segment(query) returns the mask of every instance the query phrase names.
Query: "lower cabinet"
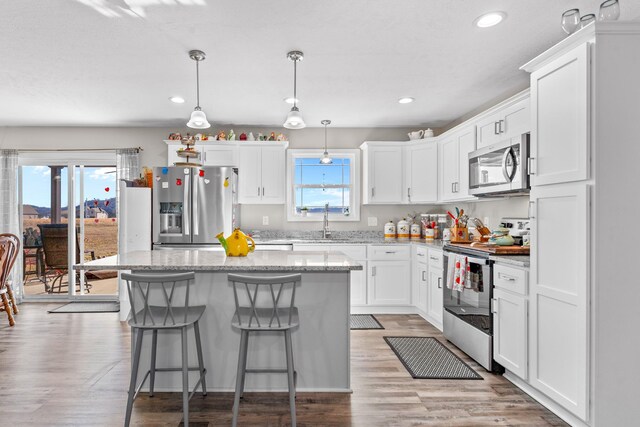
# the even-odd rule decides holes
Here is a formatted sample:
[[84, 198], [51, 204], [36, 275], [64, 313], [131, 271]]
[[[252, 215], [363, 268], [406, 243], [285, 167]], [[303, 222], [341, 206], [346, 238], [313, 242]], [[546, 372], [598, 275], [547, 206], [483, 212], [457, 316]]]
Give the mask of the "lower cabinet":
[[367, 262], [362, 260], [357, 261], [363, 266], [363, 270], [352, 271], [350, 279], [351, 281], [351, 305], [367, 305]]
[[427, 312], [428, 316], [440, 324], [435, 326], [441, 325], [443, 320], [443, 289], [442, 289], [444, 278], [444, 273], [443, 269], [430, 265], [428, 272], [429, 277], [428, 282], [428, 307]]
[[523, 379], [527, 380], [527, 353], [528, 349], [527, 342], [528, 338], [527, 311], [527, 298], [501, 289], [495, 289], [492, 303], [493, 321], [493, 352], [495, 360], [508, 370]]
[[369, 295], [368, 304], [373, 305], [397, 305], [408, 306], [411, 304], [410, 259], [405, 260], [398, 260], [384, 261], [376, 260], [368, 262], [368, 272], [369, 270], [368, 285]]
[[421, 262], [415, 262], [413, 268], [413, 282], [414, 286], [412, 290], [415, 294], [413, 298], [413, 303], [420, 312], [426, 314], [428, 310], [428, 264]]

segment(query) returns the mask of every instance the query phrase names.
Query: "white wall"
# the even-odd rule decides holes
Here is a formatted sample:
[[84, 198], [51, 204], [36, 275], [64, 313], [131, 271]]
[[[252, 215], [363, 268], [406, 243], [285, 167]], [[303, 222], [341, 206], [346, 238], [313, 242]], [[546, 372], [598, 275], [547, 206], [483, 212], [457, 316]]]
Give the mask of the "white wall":
[[[78, 149], [142, 147], [141, 164], [145, 166], [164, 166], [167, 161], [167, 146], [163, 141], [172, 132], [180, 132], [184, 134], [194, 130], [172, 128], [114, 127], [0, 127], [0, 148], [31, 149]], [[396, 221], [410, 213], [444, 213], [453, 206], [424, 205], [422, 206], [362, 206], [360, 222], [333, 222], [330, 227], [334, 230], [382, 230], [384, 223], [391, 219]], [[407, 132], [416, 129], [396, 128], [328, 128], [328, 148], [357, 148], [362, 142], [379, 140], [390, 141], [407, 141]], [[246, 204], [242, 209], [241, 222], [244, 229], [284, 229], [311, 230], [320, 229], [321, 223], [290, 223], [286, 221], [285, 206], [277, 205], [261, 205], [259, 209], [253, 209]], [[496, 226], [500, 216], [527, 216], [527, 198], [517, 198], [473, 203], [457, 204], [472, 216], [490, 217], [490, 226]], [[243, 132], [282, 133], [288, 136], [291, 148], [318, 148], [324, 145], [324, 128], [308, 128], [292, 131], [276, 127], [271, 128], [225, 125], [210, 129], [211, 134], [220, 129], [227, 131], [232, 127], [237, 135]], [[378, 218], [378, 227], [367, 227], [367, 219], [370, 215]], [[269, 226], [262, 226], [262, 216], [269, 216]]]

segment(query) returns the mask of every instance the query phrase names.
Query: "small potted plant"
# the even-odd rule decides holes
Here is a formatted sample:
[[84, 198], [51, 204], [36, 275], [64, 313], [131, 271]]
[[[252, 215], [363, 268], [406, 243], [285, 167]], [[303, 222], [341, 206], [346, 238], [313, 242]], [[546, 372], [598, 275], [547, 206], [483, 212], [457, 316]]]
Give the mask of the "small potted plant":
[[308, 215], [308, 211], [309, 211], [308, 207], [304, 206], [300, 209], [301, 216], [306, 217]]

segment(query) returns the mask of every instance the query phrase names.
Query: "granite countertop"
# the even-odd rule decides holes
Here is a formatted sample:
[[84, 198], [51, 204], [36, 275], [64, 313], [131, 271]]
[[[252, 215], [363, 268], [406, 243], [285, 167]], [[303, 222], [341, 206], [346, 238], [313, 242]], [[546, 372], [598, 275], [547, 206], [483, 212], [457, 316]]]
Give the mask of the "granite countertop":
[[347, 272], [353, 270], [363, 270], [362, 265], [340, 252], [310, 251], [293, 252], [289, 251], [270, 251], [254, 252], [245, 257], [228, 257], [221, 251], [211, 251], [191, 249], [173, 249], [175, 250], [136, 251], [87, 262], [83, 265], [74, 265], [74, 270], [132, 270], [181, 271], [231, 271], [258, 272], [267, 271], [290, 272]]
[[443, 246], [443, 242], [439, 240], [431, 242], [427, 242], [423, 239], [419, 240], [401, 239], [385, 239], [382, 237], [354, 237], [352, 238], [330, 238], [326, 239], [318, 238], [311, 238], [307, 239], [301, 238], [280, 238], [276, 239], [260, 238], [254, 238], [256, 244], [266, 245], [297, 244], [315, 244], [338, 245], [348, 245], [352, 244], [356, 245], [373, 244], [394, 245], [405, 244], [419, 244], [428, 246], [441, 248]]
[[530, 255], [490, 255], [489, 259], [500, 264], [512, 265], [518, 267], [529, 268], [530, 264]]

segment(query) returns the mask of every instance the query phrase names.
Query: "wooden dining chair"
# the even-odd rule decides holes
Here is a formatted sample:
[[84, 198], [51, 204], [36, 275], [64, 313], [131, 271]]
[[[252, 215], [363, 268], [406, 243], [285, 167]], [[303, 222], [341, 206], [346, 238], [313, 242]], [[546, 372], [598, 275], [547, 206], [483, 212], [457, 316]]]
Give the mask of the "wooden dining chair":
[[10, 326], [15, 326], [15, 320], [13, 315], [17, 313], [17, 306], [10, 283], [8, 279], [18, 254], [19, 248], [19, 240], [12, 234], [0, 234], [0, 297], [2, 301], [2, 308], [6, 311]]
[[0, 239], [7, 239], [11, 244], [8, 260], [9, 265], [5, 274], [0, 280], [4, 281], [7, 292], [12, 308], [14, 314], [18, 314], [19, 311], [13, 289], [13, 283], [9, 281], [9, 277], [12, 271], [21, 249], [20, 237], [10, 233], [0, 233]]

